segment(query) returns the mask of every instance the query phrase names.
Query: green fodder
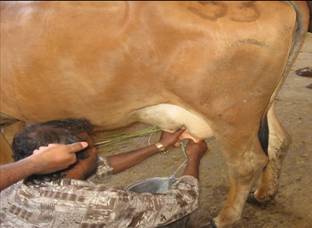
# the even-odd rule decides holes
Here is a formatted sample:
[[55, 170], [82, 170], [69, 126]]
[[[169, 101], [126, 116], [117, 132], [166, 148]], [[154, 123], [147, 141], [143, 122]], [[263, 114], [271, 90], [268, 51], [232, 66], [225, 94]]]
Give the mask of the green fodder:
[[110, 153], [113, 151], [120, 151], [129, 146], [134, 139], [141, 138], [146, 138], [161, 131], [158, 127], [152, 126], [141, 129], [132, 131], [128, 131], [118, 130], [105, 135], [99, 140], [95, 143], [95, 146], [99, 149], [103, 150], [106, 153]]

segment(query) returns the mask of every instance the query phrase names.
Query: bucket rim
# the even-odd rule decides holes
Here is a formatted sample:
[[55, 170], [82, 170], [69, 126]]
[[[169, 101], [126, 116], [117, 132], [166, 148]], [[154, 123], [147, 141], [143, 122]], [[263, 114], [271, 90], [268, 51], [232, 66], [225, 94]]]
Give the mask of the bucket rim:
[[129, 190], [130, 190], [130, 189], [145, 183], [151, 181], [155, 180], [160, 181], [168, 181], [170, 185], [171, 184], [172, 184], [175, 179], [176, 181], [176, 177], [174, 176], [169, 176], [165, 177], [154, 177], [148, 178], [141, 180], [138, 181], [127, 186], [126, 189]]

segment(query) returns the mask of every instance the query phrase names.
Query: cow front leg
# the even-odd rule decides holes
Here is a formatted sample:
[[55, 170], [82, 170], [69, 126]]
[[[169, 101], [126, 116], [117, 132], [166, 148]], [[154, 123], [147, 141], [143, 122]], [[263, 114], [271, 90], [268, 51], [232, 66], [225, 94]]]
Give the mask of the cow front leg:
[[224, 154], [225, 160], [228, 166], [230, 185], [230, 189], [224, 206], [217, 217], [213, 220], [217, 227], [224, 227], [232, 224], [241, 218], [242, 211], [255, 177], [260, 174], [260, 173], [265, 166], [268, 159], [262, 150], [258, 140], [256, 132], [244, 136], [245, 132], [241, 134], [236, 131], [232, 134], [224, 135], [221, 143], [225, 146]]
[[268, 149], [269, 161], [261, 175], [260, 180], [258, 187], [254, 193], [248, 198], [248, 202], [256, 204], [263, 204], [268, 202], [273, 199], [277, 192], [278, 191], [279, 179], [281, 173], [282, 163], [288, 149], [290, 142], [290, 137], [282, 126], [277, 118], [274, 108], [272, 105], [268, 113], [269, 135], [269, 147]]

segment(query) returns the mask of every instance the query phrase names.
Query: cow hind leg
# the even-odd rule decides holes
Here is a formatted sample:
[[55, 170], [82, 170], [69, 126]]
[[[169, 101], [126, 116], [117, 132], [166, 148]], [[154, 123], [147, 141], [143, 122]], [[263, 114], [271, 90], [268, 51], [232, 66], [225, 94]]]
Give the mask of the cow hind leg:
[[252, 127], [242, 129], [241, 124], [237, 128], [217, 136], [217, 138], [224, 147], [224, 157], [227, 164], [229, 172], [230, 188], [224, 207], [213, 221], [217, 227], [223, 227], [231, 224], [240, 219], [243, 208], [253, 183], [256, 176], [258, 176], [267, 163], [267, 157], [264, 153], [258, 140], [257, 131], [258, 126], [255, 125]]
[[269, 161], [262, 173], [259, 180], [259, 184], [255, 192], [250, 194], [248, 201], [249, 202], [257, 205], [261, 205], [266, 203], [273, 199], [277, 192], [278, 191], [279, 179], [281, 173], [282, 163], [287, 151], [288, 147], [290, 143], [290, 138], [289, 136], [278, 120], [274, 110], [274, 106], [272, 106], [268, 113], [269, 136], [269, 140], [268, 151]]

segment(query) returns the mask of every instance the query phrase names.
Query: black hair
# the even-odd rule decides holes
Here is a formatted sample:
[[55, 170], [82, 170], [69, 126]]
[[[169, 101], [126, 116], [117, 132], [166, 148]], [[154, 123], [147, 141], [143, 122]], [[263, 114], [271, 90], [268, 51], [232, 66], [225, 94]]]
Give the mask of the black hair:
[[[37, 149], [42, 146], [48, 146], [48, 144], [56, 143], [63, 144], [69, 144], [85, 140], [85, 136], [83, 133], [91, 134], [93, 128], [91, 124], [88, 120], [84, 119], [66, 119], [62, 120], [54, 120], [43, 123], [30, 125], [23, 129], [20, 133], [16, 134], [13, 140], [12, 146], [13, 152], [13, 157], [15, 161], [20, 160], [32, 155], [33, 151]], [[85, 159], [85, 150], [81, 150], [83, 151], [77, 153], [78, 159]], [[60, 171], [53, 174], [59, 174], [62, 172]], [[59, 177], [59, 175], [56, 176]]]

